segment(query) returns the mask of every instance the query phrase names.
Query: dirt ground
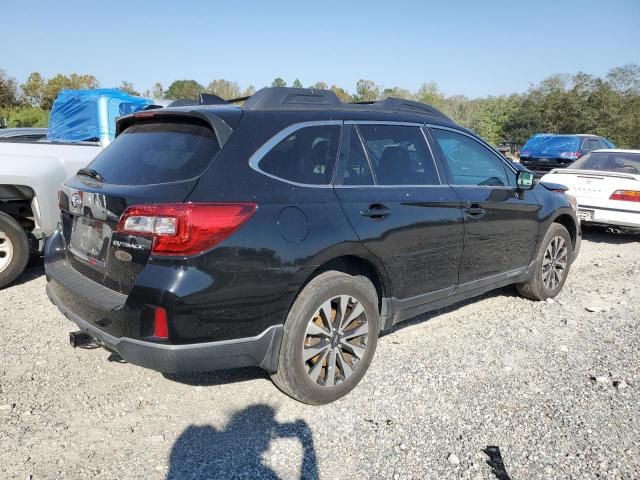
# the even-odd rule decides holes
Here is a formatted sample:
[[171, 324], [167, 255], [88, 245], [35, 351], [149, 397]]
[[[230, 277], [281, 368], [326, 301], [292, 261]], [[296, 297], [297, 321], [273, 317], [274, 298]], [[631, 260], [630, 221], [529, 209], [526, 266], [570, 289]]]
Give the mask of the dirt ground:
[[104, 350], [71, 349], [67, 335], [74, 327], [46, 298], [42, 264], [33, 264], [15, 285], [0, 291], [0, 479], [29, 479], [350, 478], [418, 479], [427, 478], [529, 479], [536, 478], [640, 478], [640, 236], [606, 234], [600, 230], [586, 230], [581, 252], [563, 292], [554, 301], [537, 303], [520, 298], [511, 286], [470, 301], [413, 319], [381, 338], [371, 369], [356, 390], [342, 400], [323, 407], [309, 407], [293, 401], [279, 392], [259, 369], [171, 377], [116, 361]]

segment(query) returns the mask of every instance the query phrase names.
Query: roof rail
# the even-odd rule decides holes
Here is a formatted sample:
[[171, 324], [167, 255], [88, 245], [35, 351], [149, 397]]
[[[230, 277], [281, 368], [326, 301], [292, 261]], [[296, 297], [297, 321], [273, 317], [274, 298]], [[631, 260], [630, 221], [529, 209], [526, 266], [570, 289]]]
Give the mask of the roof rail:
[[338, 107], [343, 105], [334, 92], [329, 90], [324, 90], [282, 87], [270, 87], [259, 90], [244, 103], [243, 108], [249, 110], [266, 110], [289, 109], [307, 109], [311, 107]]
[[375, 102], [371, 105], [381, 109], [395, 111], [402, 111], [419, 114], [426, 114], [442, 118], [451, 121], [451, 119], [435, 107], [421, 102], [410, 100], [393, 97], [389, 97], [385, 99]]

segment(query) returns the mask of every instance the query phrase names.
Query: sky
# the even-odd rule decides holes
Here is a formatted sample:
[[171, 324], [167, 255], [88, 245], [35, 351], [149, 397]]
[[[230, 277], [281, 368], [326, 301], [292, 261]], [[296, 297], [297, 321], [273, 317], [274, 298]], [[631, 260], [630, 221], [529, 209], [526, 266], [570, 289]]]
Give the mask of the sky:
[[385, 88], [397, 86], [416, 91], [423, 82], [435, 81], [446, 95], [461, 94], [473, 97], [521, 92], [551, 74], [584, 72], [601, 76], [614, 67], [630, 63], [640, 64], [640, 0], [538, 0], [531, 2], [479, 0], [475, 1], [346, 1], [225, 1], [111, 0], [107, 2], [19, 0], [0, 0], [0, 69], [21, 83], [35, 70], [47, 77], [60, 73], [95, 74], [103, 87], [116, 87], [124, 80], [131, 82], [138, 91], [149, 89], [158, 81], [166, 88], [174, 79], [194, 79], [206, 86], [212, 79], [223, 78], [238, 82], [241, 88], [266, 86], [276, 77], [283, 77], [290, 85], [298, 77], [305, 87], [321, 80], [354, 91], [358, 79], [370, 79]]

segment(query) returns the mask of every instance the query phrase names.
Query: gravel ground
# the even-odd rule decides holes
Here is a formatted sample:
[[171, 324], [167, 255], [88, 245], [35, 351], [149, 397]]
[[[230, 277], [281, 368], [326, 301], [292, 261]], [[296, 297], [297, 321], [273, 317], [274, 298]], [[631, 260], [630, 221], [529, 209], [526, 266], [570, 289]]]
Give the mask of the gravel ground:
[[0, 292], [0, 479], [76, 479], [301, 478], [401, 478], [531, 479], [536, 478], [640, 478], [640, 236], [609, 235], [596, 230], [586, 232], [581, 254], [561, 295], [555, 301], [536, 303], [519, 298], [513, 288], [502, 289], [463, 304], [418, 317], [381, 338], [373, 364], [359, 387], [346, 398], [325, 407], [308, 407], [283, 396], [258, 369], [172, 377], [112, 360], [105, 350], [71, 350], [66, 337], [73, 326], [46, 299], [41, 265], [32, 266], [15, 285]]

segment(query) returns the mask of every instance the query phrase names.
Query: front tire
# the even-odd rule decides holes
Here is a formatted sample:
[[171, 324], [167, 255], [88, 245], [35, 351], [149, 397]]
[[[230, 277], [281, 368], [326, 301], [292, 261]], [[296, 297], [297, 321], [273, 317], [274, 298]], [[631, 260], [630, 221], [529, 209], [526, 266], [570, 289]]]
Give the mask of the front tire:
[[568, 276], [573, 251], [570, 235], [564, 226], [556, 223], [552, 223], [544, 238], [537, 256], [533, 273], [528, 281], [516, 286], [521, 295], [527, 298], [540, 301], [557, 296], [562, 289]]
[[13, 282], [24, 270], [27, 264], [29, 257], [29, 245], [27, 236], [25, 232], [18, 222], [7, 214], [0, 212], [0, 289], [1, 289]]
[[287, 317], [279, 356], [278, 369], [271, 377], [276, 386], [289, 396], [304, 403], [318, 405], [329, 403], [349, 393], [360, 382], [371, 362], [376, 348], [379, 331], [378, 299], [375, 288], [369, 279], [363, 276], [352, 276], [338, 271], [329, 271], [316, 276], [298, 295]]

